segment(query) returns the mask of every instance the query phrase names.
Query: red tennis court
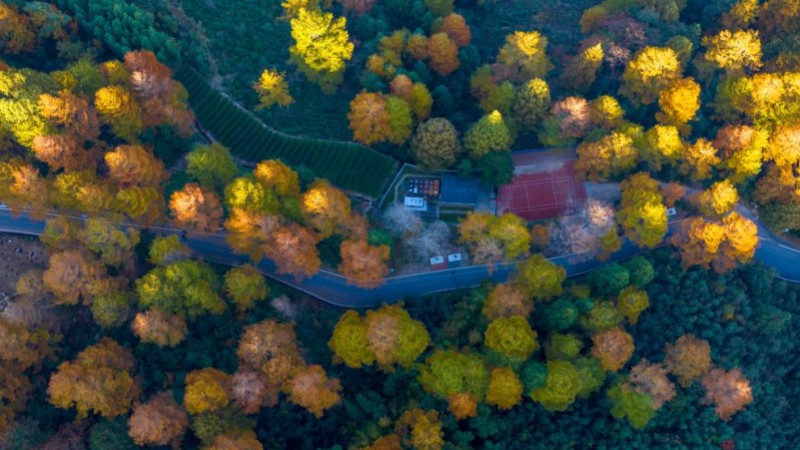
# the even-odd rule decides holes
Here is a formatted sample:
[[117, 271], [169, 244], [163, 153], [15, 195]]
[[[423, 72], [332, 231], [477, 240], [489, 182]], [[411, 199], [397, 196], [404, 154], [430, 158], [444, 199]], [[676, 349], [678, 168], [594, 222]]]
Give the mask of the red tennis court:
[[500, 186], [497, 199], [497, 210], [498, 214], [509, 212], [513, 213], [528, 221], [549, 218], [574, 211], [582, 205], [586, 198], [585, 184], [575, 176], [574, 163], [570, 161], [563, 164], [560, 169], [543, 172], [516, 175], [509, 185]]

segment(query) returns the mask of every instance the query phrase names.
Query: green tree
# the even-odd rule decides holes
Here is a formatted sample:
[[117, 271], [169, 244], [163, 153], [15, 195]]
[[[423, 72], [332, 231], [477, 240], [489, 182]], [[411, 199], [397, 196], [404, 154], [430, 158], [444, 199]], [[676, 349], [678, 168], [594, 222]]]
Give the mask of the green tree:
[[515, 283], [522, 287], [536, 300], [548, 300], [555, 296], [560, 295], [562, 291], [562, 284], [566, 277], [566, 269], [549, 261], [540, 254], [534, 254], [524, 262], [518, 265]]
[[201, 145], [196, 147], [186, 156], [187, 164], [187, 173], [195, 179], [199, 184], [208, 189], [221, 192], [223, 188], [235, 178], [239, 171], [235, 162], [234, 162], [228, 149], [217, 142], [207, 145]]
[[358, 368], [371, 365], [375, 360], [375, 356], [369, 345], [366, 326], [357, 312], [353, 310], [347, 310], [340, 318], [335, 327], [331, 338], [328, 345], [338, 359], [349, 367]]
[[390, 142], [396, 145], [402, 145], [408, 140], [412, 133], [413, 120], [412, 116], [412, 112], [407, 102], [395, 96], [389, 96], [386, 105], [386, 110], [389, 116], [389, 126], [391, 131]]
[[619, 419], [626, 418], [631, 426], [636, 429], [643, 429], [655, 414], [651, 398], [645, 394], [638, 392], [629, 386], [623, 384], [619, 384], [609, 389], [607, 394], [613, 405], [611, 411], [612, 416]]
[[547, 361], [547, 372], [545, 384], [541, 387], [532, 390], [530, 393], [531, 398], [540, 404], [549, 411], [564, 411], [573, 403], [580, 389], [581, 385], [579, 375], [572, 363], [565, 361]]
[[551, 105], [551, 95], [549, 86], [545, 80], [539, 78], [535, 78], [524, 84], [518, 91], [513, 106], [513, 113], [521, 132], [529, 132], [535, 129], [549, 110]]
[[539, 343], [537, 339], [538, 335], [531, 327], [527, 320], [523, 316], [516, 315], [511, 317], [500, 317], [492, 321], [487, 328], [485, 335], [485, 345], [492, 350], [514, 362], [521, 362], [525, 360], [540, 347]]
[[598, 294], [603, 297], [609, 297], [617, 295], [619, 291], [626, 287], [630, 282], [630, 274], [626, 268], [617, 263], [609, 263], [589, 273], [587, 281]]
[[464, 145], [469, 152], [471, 158], [476, 160], [491, 152], [500, 152], [509, 150], [512, 140], [510, 131], [501, 113], [495, 110], [483, 117], [470, 128], [465, 135], [464, 141]]
[[247, 264], [242, 266], [234, 268], [225, 273], [224, 280], [225, 288], [227, 293], [231, 299], [236, 305], [237, 310], [242, 311], [247, 311], [253, 308], [255, 301], [266, 299], [269, 292], [269, 288], [266, 283], [264, 276], [255, 269], [252, 265]]
[[431, 170], [445, 169], [452, 165], [461, 151], [457, 129], [445, 118], [433, 118], [421, 123], [417, 128], [411, 143], [411, 152], [413, 157], [424, 169]]
[[220, 314], [225, 311], [226, 305], [217, 292], [219, 281], [217, 276], [211, 267], [202, 261], [184, 260], [165, 266], [157, 267], [136, 281], [136, 289], [139, 296], [140, 305], [146, 308], [159, 308], [166, 312], [192, 317], [207, 313]]
[[115, 292], [95, 297], [92, 302], [91, 311], [95, 322], [102, 328], [112, 328], [120, 326], [128, 320], [131, 310], [131, 299], [129, 294], [125, 292]]

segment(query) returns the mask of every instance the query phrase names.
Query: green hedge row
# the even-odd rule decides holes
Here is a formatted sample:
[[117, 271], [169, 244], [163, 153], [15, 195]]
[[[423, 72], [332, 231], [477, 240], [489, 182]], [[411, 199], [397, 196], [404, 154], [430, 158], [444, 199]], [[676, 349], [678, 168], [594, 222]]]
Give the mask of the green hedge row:
[[268, 127], [250, 113], [240, 108], [220, 92], [209, 85], [205, 79], [192, 68], [183, 66], [175, 75], [184, 85], [189, 93], [189, 102], [199, 121], [224, 145], [237, 157], [252, 162], [280, 158], [294, 168], [303, 165], [313, 170], [318, 177], [325, 178], [338, 187], [358, 192], [371, 197], [378, 197], [395, 174], [398, 162], [388, 156], [354, 143], [317, 140], [284, 135]]

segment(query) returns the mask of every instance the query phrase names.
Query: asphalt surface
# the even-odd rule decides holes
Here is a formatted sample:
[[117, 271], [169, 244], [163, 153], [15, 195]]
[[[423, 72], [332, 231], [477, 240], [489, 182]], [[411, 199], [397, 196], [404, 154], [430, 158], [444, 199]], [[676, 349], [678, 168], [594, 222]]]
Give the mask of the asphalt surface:
[[[408, 275], [389, 277], [384, 284], [374, 289], [364, 289], [350, 284], [339, 274], [322, 270], [312, 277], [298, 280], [291, 276], [277, 273], [274, 262], [264, 259], [258, 265], [259, 270], [267, 276], [310, 295], [332, 305], [347, 308], [367, 308], [397, 301], [406, 298], [479, 286], [487, 277], [497, 281], [505, 281], [515, 271], [516, 263], [499, 264], [492, 267], [479, 265]], [[760, 245], [755, 255], [758, 260], [776, 269], [780, 277], [789, 281], [800, 283], [800, 251], [788, 246], [755, 220], [759, 228]], [[183, 241], [200, 258], [213, 262], [228, 265], [236, 265], [248, 262], [248, 256], [233, 253], [226, 244], [224, 234], [191, 234]], [[551, 258], [551, 261], [565, 268], [568, 276], [576, 276], [592, 270], [608, 262], [622, 260], [646, 251], [626, 241], [621, 250], [617, 252], [607, 261], [603, 262], [580, 255], [567, 255]], [[33, 219], [25, 213], [15, 216], [4, 206], [0, 204], [0, 232], [6, 232], [40, 236], [44, 232], [45, 220]], [[162, 234], [180, 234], [181, 230], [163, 227], [149, 227], [152, 231]], [[756, 217], [747, 209], [740, 207], [739, 212], [752, 220]], [[672, 222], [668, 235], [677, 229], [679, 222]]]

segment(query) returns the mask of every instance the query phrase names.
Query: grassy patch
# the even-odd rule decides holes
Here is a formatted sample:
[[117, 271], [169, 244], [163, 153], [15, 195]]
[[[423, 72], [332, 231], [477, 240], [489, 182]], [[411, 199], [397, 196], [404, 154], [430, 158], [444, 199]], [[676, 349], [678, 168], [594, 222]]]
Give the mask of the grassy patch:
[[212, 55], [216, 61], [224, 90], [251, 111], [259, 101], [251, 86], [265, 68], [270, 67], [286, 72], [295, 103], [285, 108], [257, 111], [256, 115], [271, 126], [289, 134], [347, 140], [352, 138], [346, 115], [349, 110], [349, 102], [356, 92], [346, 87], [335, 95], [324, 95], [316, 85], [307, 81], [289, 62], [289, 48], [292, 41], [289, 22], [279, 18], [282, 14], [281, 0], [183, 0], [182, 5], [186, 13], [202, 24], [210, 41]]
[[267, 159], [280, 158], [295, 169], [302, 165], [312, 169], [317, 176], [328, 179], [336, 186], [376, 198], [395, 174], [397, 162], [389, 157], [365, 147], [351, 143], [319, 140], [285, 135], [267, 127], [250, 113], [240, 108], [231, 100], [212, 87], [196, 71], [183, 67], [175, 76], [184, 84], [190, 95], [190, 103], [199, 120], [221, 143], [229, 148], [234, 155], [245, 160], [255, 162]]

